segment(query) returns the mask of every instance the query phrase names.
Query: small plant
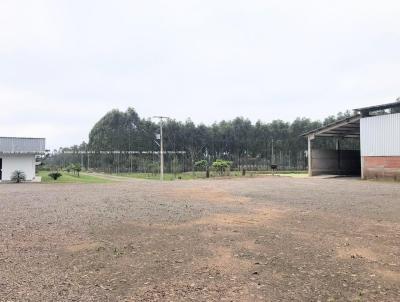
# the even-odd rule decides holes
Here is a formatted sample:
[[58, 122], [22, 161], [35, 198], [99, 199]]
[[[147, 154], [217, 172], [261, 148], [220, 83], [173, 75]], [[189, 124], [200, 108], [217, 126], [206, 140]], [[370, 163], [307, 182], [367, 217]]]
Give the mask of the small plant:
[[74, 174], [77, 173], [77, 176], [80, 177], [80, 174], [79, 174], [82, 169], [80, 164], [73, 164], [73, 168], [72, 168], [74, 172]]
[[207, 160], [201, 160], [196, 162], [195, 161], [194, 166], [198, 169], [204, 171], [205, 169], [206, 173], [206, 178], [209, 178], [209, 165]]
[[159, 165], [157, 163], [153, 163], [151, 162], [149, 163], [148, 163], [146, 167], [146, 171], [147, 173], [151, 173], [153, 175], [157, 175], [155, 174], [159, 173]]
[[11, 181], [18, 183], [19, 183], [26, 180], [26, 176], [24, 172], [20, 170], [17, 170], [13, 172], [11, 176]]
[[50, 173], [47, 175], [55, 181], [62, 176], [62, 174], [58, 172], [53, 172], [51, 173]]
[[233, 164], [231, 163], [233, 162], [219, 159], [215, 161], [214, 161], [212, 165], [215, 170], [221, 175], [223, 175], [228, 168]]
[[202, 160], [195, 162], [194, 165], [196, 168], [203, 170], [208, 166], [208, 164], [207, 160]]
[[73, 164], [69, 164], [68, 166], [64, 168], [64, 172], [65, 171], [69, 173], [71, 172], [72, 169], [73, 171]]

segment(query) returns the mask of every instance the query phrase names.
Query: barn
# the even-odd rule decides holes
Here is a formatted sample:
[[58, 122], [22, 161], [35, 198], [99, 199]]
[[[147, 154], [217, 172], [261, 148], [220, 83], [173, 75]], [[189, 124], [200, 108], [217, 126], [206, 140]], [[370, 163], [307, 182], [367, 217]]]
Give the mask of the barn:
[[[310, 176], [321, 175], [359, 175], [364, 179], [387, 179], [400, 180], [400, 102], [392, 103], [354, 109], [354, 115], [322, 127], [303, 134], [308, 140], [308, 172]], [[329, 139], [333, 141], [335, 148], [320, 148], [318, 142], [321, 139]], [[352, 144], [352, 148], [348, 148], [347, 140], [358, 141], [358, 144]], [[359, 146], [354, 149], [354, 145]]]
[[0, 137], [0, 181], [10, 181], [12, 173], [17, 170], [23, 171], [26, 176], [26, 180], [31, 181], [35, 179], [36, 165], [36, 156], [45, 152], [45, 138], [33, 138], [11, 137]]

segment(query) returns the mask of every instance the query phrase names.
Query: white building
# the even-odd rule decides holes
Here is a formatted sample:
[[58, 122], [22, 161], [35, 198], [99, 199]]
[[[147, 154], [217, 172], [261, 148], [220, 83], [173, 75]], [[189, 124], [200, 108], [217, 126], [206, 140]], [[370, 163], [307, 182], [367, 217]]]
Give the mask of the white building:
[[43, 154], [45, 151], [45, 138], [28, 138], [6, 137], [0, 137], [0, 181], [9, 181], [13, 172], [17, 170], [24, 171], [26, 178], [26, 180], [31, 181], [35, 179], [36, 161], [36, 155]]

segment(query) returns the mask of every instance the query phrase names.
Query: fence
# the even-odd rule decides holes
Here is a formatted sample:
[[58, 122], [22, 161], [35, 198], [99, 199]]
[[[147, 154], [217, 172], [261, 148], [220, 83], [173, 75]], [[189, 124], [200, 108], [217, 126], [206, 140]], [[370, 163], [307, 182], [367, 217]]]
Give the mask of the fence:
[[[50, 155], [45, 161], [46, 166], [50, 169], [62, 169], [73, 163], [79, 163], [84, 170], [90, 170], [116, 174], [123, 173], [159, 173], [160, 152], [150, 151], [68, 151], [64, 152], [57, 152]], [[260, 157], [240, 156], [227, 154], [215, 155], [202, 155], [195, 157], [189, 153], [184, 151], [164, 151], [164, 171], [167, 173], [179, 173], [193, 171], [195, 162], [202, 159], [206, 159], [210, 164], [217, 159], [223, 159], [232, 161], [232, 170], [264, 171], [271, 171], [271, 164], [277, 164], [279, 170], [305, 170], [307, 166], [307, 160], [304, 152], [299, 152], [293, 155], [290, 151], [286, 152], [280, 151], [274, 156], [274, 160]]]

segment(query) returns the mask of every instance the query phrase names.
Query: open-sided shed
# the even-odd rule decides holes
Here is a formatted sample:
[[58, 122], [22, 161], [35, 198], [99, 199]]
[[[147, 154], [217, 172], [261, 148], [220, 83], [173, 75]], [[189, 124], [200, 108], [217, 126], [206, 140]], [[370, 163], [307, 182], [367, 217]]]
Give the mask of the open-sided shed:
[[[400, 112], [400, 102], [392, 103], [374, 106], [355, 109], [353, 116], [335, 122], [303, 134], [308, 140], [308, 171], [310, 176], [325, 174], [344, 175], [360, 175], [364, 178], [389, 178], [400, 179]], [[313, 141], [319, 137], [328, 137], [336, 141], [336, 149], [318, 149], [313, 147]], [[359, 139], [360, 143], [360, 150], [343, 150], [340, 143], [347, 138]]]

